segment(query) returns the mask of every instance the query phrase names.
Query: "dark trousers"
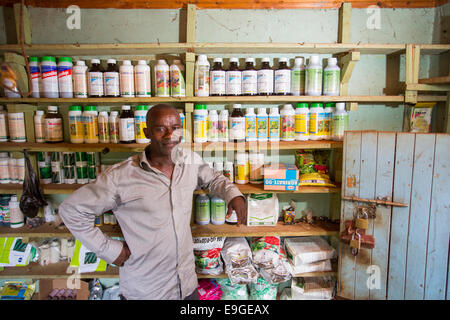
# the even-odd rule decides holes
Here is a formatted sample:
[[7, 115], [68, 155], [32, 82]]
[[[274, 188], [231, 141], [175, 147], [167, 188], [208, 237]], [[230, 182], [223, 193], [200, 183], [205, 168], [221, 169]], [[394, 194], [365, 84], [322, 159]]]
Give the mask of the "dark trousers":
[[[184, 300], [199, 300], [198, 292], [196, 288], [193, 293], [185, 297]], [[120, 294], [119, 297], [120, 295], [120, 300], [127, 300], [124, 296]]]

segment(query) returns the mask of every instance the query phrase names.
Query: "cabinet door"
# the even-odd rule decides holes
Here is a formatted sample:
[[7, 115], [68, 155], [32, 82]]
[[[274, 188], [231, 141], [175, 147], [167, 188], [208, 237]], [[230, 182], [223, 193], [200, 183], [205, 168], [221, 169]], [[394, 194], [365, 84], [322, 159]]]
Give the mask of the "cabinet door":
[[[372, 299], [376, 300], [389, 299], [448, 299], [448, 264], [450, 224], [450, 134], [424, 134], [368, 131], [349, 131], [345, 133], [343, 163], [342, 195], [368, 199], [380, 199], [388, 197], [395, 202], [406, 203], [408, 207], [377, 206], [376, 219], [369, 219], [369, 227], [366, 233], [375, 236], [375, 249], [361, 248], [357, 256], [353, 256], [348, 245], [341, 242], [339, 247], [338, 296], [350, 299]], [[341, 232], [344, 231], [345, 221], [352, 220], [357, 206], [366, 204], [361, 202], [342, 200], [341, 207]]]

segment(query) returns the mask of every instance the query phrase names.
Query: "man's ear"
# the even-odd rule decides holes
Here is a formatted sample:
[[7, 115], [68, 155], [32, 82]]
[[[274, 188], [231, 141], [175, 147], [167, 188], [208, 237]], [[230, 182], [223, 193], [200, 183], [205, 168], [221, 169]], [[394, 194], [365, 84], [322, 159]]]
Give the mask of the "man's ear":
[[146, 137], [146, 138], [150, 139], [150, 131], [148, 127], [144, 128], [143, 127], [143, 131]]

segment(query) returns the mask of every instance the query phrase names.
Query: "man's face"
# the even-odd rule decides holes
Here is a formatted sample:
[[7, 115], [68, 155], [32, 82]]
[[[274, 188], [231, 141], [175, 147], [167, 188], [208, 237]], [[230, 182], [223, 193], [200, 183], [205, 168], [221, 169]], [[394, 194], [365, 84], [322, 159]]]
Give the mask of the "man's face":
[[153, 123], [147, 123], [147, 128], [143, 129], [147, 138], [151, 139], [152, 150], [162, 155], [170, 155], [174, 147], [175, 147], [181, 142], [182, 134], [182, 127], [180, 118], [177, 112], [170, 110], [162, 110], [156, 114], [151, 121]]

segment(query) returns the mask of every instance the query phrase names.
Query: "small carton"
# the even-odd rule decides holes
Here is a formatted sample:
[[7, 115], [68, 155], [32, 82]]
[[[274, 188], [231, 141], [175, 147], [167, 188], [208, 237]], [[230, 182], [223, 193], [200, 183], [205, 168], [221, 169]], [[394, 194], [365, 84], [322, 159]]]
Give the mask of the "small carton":
[[298, 190], [299, 180], [299, 174], [298, 170], [296, 166], [292, 164], [285, 164], [281, 163], [279, 164], [266, 165], [264, 168], [264, 190], [277, 190], [294, 191]]

